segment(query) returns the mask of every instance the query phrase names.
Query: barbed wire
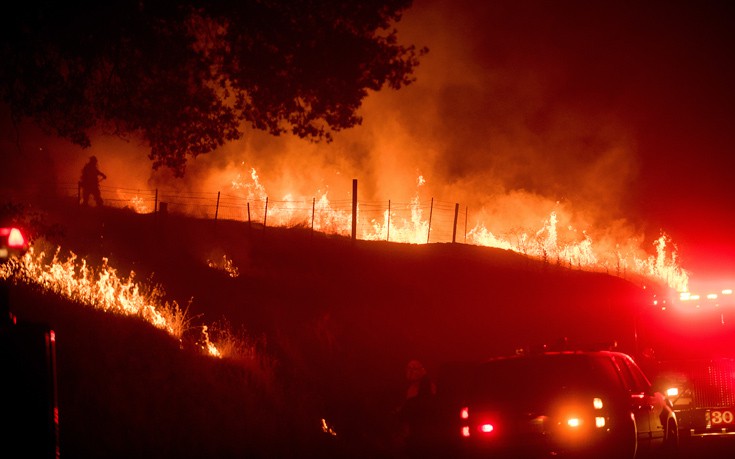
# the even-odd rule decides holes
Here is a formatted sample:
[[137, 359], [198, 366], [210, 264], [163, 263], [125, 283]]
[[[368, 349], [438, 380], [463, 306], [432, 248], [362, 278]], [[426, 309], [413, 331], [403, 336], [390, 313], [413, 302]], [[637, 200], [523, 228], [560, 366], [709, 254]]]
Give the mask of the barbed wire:
[[[170, 213], [217, 220], [233, 220], [275, 227], [307, 227], [313, 230], [330, 234], [350, 235], [352, 224], [353, 202], [349, 199], [328, 200], [324, 197], [308, 199], [278, 200], [263, 196], [254, 197], [230, 192], [185, 191], [166, 189], [151, 189], [111, 186], [104, 183], [99, 186], [106, 206], [130, 209], [138, 213]], [[416, 198], [407, 201], [381, 200], [356, 200], [356, 237], [360, 239], [381, 240], [413, 243], [466, 241], [467, 206], [460, 210], [459, 204], [440, 200], [420, 201]], [[69, 198], [76, 198], [81, 204], [81, 191], [78, 183], [60, 183], [55, 186], [57, 194]]]
[[[658, 258], [646, 253], [641, 257], [634, 249], [623, 254], [618, 250], [608, 253], [598, 253], [593, 251], [589, 240], [567, 242], [549, 238], [548, 231], [528, 231], [521, 229], [496, 235], [479, 226], [468, 232], [469, 208], [456, 203], [434, 199], [419, 201], [417, 197], [409, 201], [377, 200], [357, 200], [354, 204], [351, 199], [326, 200], [326, 196], [319, 198], [288, 200], [271, 200], [266, 195], [256, 197], [217, 192], [203, 192], [117, 187], [104, 184], [101, 188], [105, 206], [129, 209], [137, 213], [170, 213], [205, 219], [243, 221], [254, 227], [298, 227], [329, 235], [340, 235], [359, 239], [420, 244], [429, 243], [454, 242], [502, 248], [551, 264], [589, 271], [600, 271], [626, 278], [629, 271], [643, 276], [660, 279], [670, 285], [686, 283], [686, 274], [672, 257], [659, 261], [666, 247], [657, 248]], [[4, 201], [16, 201], [42, 204], [45, 200], [61, 198], [81, 203], [81, 193], [78, 183], [39, 183], [20, 187], [0, 187], [0, 195]]]

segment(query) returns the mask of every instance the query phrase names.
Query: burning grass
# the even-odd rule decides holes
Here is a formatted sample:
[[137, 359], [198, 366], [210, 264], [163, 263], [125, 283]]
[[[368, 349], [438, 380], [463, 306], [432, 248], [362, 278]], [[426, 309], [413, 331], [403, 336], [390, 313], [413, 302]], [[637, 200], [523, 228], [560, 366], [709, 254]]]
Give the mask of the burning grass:
[[[481, 211], [473, 228], [467, 229], [467, 211], [465, 206], [464, 242], [472, 245], [510, 250], [541, 261], [593, 272], [605, 272], [624, 278], [632, 275], [645, 277], [657, 282], [662, 282], [678, 292], [688, 291], [689, 274], [680, 265], [678, 250], [669, 236], [663, 233], [650, 244], [644, 245], [641, 237], [633, 237], [627, 229], [609, 232], [607, 228], [595, 228], [588, 223], [583, 223], [583, 230], [578, 230], [569, 211], [562, 208], [539, 208], [534, 211], [536, 223], [527, 222], [509, 227], [508, 221], [493, 222], [495, 229], [489, 227], [492, 218]], [[283, 194], [280, 200], [273, 200], [255, 169], [251, 168], [249, 173], [240, 174], [226, 187], [228, 195], [217, 195], [215, 215], [219, 212], [221, 218], [260, 223], [264, 226], [291, 228], [302, 227], [326, 234], [348, 236], [352, 231], [352, 202], [345, 200], [330, 200], [325, 192], [318, 192], [315, 197], [300, 196], [290, 192]], [[416, 195], [407, 203], [373, 202], [358, 202], [355, 210], [356, 238], [363, 240], [420, 244], [454, 241], [457, 228], [456, 218], [460, 216], [454, 206], [432, 200], [430, 205], [420, 199], [419, 192], [427, 183], [423, 176], [418, 176]], [[176, 207], [178, 213], [195, 216], [202, 205], [191, 197], [172, 195], [165, 198], [180, 202]], [[220, 260], [208, 260], [208, 265], [236, 277], [240, 274], [231, 261], [224, 257]], [[120, 201], [139, 214], [150, 211], [137, 194]]]
[[[233, 225], [195, 220], [176, 220], [98, 209], [66, 218], [69, 237], [53, 243], [34, 240], [34, 250], [0, 273], [1, 277], [73, 300], [51, 320], [59, 335], [60, 387], [66, 452], [73, 457], [109, 457], [108, 451], [119, 451], [118, 457], [303, 457], [394, 457], [393, 435], [399, 428], [390, 414], [403, 394], [402, 364], [411, 355], [427, 355], [429, 365], [488, 352], [542, 329], [555, 337], [573, 311], [582, 313], [574, 323], [596, 335], [610, 308], [604, 304], [622, 304], [630, 292], [615, 281], [615, 290], [604, 288], [610, 277], [552, 269], [512, 253], [483, 250], [465, 245], [433, 244], [422, 247], [376, 243], [346, 245], [341, 238], [306, 238], [294, 231], [249, 232], [244, 225]], [[167, 300], [161, 287], [118, 272], [126, 257], [135, 260], [138, 273], [172, 269], [164, 284], [179, 296], [195, 295], [198, 301], [185, 308]], [[254, 342], [243, 328], [234, 328], [226, 321], [204, 325], [189, 311], [205, 311], [208, 317], [226, 316], [236, 325], [263, 335], [262, 341]], [[58, 312], [39, 301], [26, 301], [26, 319]], [[90, 244], [89, 228], [105, 228], [103, 245], [87, 249], [98, 255], [81, 255]], [[237, 279], [225, 274], [228, 261], [243, 271]], [[315, 453], [333, 449], [364, 453], [329, 456]], [[118, 242], [140, 234], [130, 246]], [[84, 321], [72, 322], [78, 310]], [[100, 446], [89, 454], [89, 443]]]
[[188, 313], [189, 307], [183, 308], [175, 301], [167, 301], [165, 291], [161, 285], [136, 281], [134, 271], [127, 276], [122, 276], [111, 266], [107, 258], [102, 258], [100, 268], [95, 268], [72, 252], [63, 257], [61, 247], [54, 248], [41, 240], [35, 243], [22, 258], [11, 260], [0, 268], [0, 278], [9, 280], [13, 282], [39, 286], [44, 291], [51, 292], [73, 301], [105, 312], [140, 318], [157, 328], [163, 330], [183, 344], [185, 339], [194, 342], [199, 348], [210, 356], [240, 360], [253, 360], [255, 356], [254, 346], [244, 333], [235, 334], [225, 323], [216, 323], [211, 327], [194, 325], [194, 317]]
[[218, 270], [223, 271], [233, 278], [236, 278], [240, 276], [239, 270], [234, 264], [233, 260], [228, 259], [226, 255], [223, 255], [222, 259], [219, 261], [208, 260], [207, 263], [209, 267]]

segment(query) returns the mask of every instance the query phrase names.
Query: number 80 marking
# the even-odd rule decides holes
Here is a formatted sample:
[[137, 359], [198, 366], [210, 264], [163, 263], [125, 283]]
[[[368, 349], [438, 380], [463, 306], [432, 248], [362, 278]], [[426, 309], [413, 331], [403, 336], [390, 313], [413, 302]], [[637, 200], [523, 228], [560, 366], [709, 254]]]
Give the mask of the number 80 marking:
[[711, 424], [732, 424], [735, 420], [735, 416], [732, 411], [711, 411]]

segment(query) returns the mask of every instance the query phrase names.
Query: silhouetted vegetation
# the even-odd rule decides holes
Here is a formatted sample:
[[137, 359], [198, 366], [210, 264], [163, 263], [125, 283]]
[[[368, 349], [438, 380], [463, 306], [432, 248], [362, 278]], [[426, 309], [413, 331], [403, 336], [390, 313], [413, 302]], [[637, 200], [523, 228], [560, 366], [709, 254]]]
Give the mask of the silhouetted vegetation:
[[140, 135], [149, 146], [154, 168], [165, 166], [183, 176], [187, 157], [207, 153], [242, 134], [245, 125], [277, 135], [287, 131], [310, 140], [330, 139], [333, 132], [361, 123], [357, 111], [368, 92], [388, 86], [397, 89], [411, 82], [412, 74], [423, 51], [399, 44], [395, 27], [411, 0], [384, 0], [367, 2], [331, 1], [248, 1], [230, 2], [171, 1], [167, 2], [29, 2], [13, 6], [0, 32], [0, 92], [15, 120], [28, 116], [40, 126], [83, 147], [90, 145], [90, 131], [101, 127], [113, 135]]

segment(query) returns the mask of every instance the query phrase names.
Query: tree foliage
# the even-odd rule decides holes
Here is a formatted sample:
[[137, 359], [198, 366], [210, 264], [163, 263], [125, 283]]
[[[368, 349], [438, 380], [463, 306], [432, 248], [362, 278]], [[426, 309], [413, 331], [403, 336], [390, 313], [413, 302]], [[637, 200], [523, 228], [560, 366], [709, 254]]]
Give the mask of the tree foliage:
[[10, 108], [14, 121], [29, 117], [40, 126], [83, 147], [90, 147], [90, 134], [96, 129], [122, 136], [138, 135], [148, 143], [154, 168], [165, 166], [183, 176], [187, 158], [210, 152], [227, 141], [240, 138], [248, 126], [278, 135], [287, 131], [312, 141], [331, 140], [333, 133], [361, 123], [357, 111], [368, 92], [388, 86], [397, 89], [410, 83], [419, 58], [426, 50], [398, 44], [396, 26], [411, 0], [239, 0], [159, 0], [155, 1], [125, 0], [66, 2], [29, 1], [4, 17], [0, 31], [0, 93]]

